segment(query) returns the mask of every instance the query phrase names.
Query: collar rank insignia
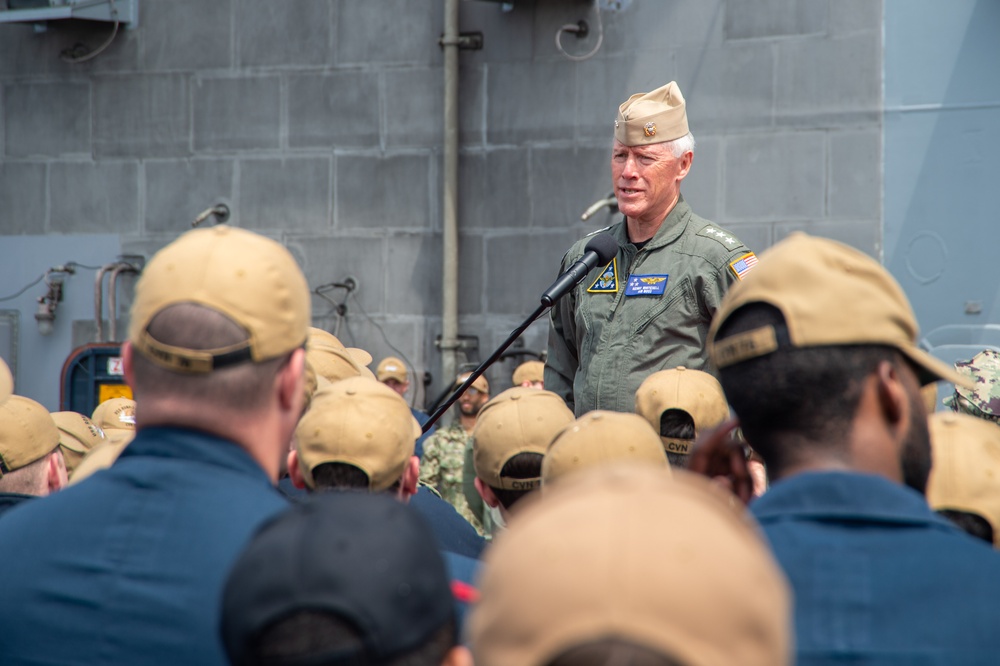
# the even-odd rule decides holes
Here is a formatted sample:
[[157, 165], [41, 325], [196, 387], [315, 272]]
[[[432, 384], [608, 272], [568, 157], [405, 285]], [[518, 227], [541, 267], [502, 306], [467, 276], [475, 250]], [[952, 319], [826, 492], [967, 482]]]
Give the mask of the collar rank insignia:
[[617, 258], [613, 258], [611, 262], [607, 265], [591, 286], [587, 289], [588, 293], [618, 293]]
[[747, 273], [748, 273], [757, 265], [758, 261], [757, 257], [752, 251], [735, 260], [728, 265], [738, 280], [742, 281]]

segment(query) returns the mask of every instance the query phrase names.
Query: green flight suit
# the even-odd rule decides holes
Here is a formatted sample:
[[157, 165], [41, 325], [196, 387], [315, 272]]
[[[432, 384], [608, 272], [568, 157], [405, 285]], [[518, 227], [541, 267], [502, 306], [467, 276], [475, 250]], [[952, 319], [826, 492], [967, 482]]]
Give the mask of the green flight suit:
[[[694, 214], [681, 196], [656, 233], [640, 250], [628, 240], [625, 219], [606, 230], [618, 240], [620, 250], [611, 265], [596, 267], [583, 281], [556, 303], [551, 312], [544, 388], [560, 395], [578, 416], [595, 409], [634, 412], [634, 395], [644, 378], [657, 371], [678, 366], [710, 371], [705, 345], [709, 325], [727, 288], [750, 269], [757, 259], [745, 245], [732, 234]], [[648, 282], [647, 290], [656, 290], [666, 275], [665, 286], [660, 294], [626, 296], [630, 276], [641, 286]], [[589, 236], [575, 243], [563, 258], [561, 272], [581, 258]]]

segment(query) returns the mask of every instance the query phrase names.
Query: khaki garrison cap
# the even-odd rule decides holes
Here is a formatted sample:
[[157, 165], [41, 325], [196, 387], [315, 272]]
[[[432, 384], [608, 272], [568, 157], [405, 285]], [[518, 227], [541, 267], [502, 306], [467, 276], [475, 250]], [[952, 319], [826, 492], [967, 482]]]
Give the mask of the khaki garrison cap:
[[538, 496], [528, 497], [506, 531], [499, 534], [486, 552], [479, 586], [481, 601], [474, 607], [467, 625], [476, 666], [543, 666], [570, 649], [606, 638], [637, 644], [687, 666], [786, 666], [791, 660], [791, 595], [784, 577], [750, 518], [707, 480], [681, 471], [669, 478], [652, 467], [618, 464], [575, 475]]
[[544, 363], [541, 361], [526, 361], [518, 366], [515, 370], [512, 377], [512, 382], [514, 386], [519, 386], [525, 382], [544, 382]]
[[322, 329], [314, 327], [309, 327], [309, 331], [307, 343], [307, 347], [327, 347], [338, 349], [346, 350], [353, 360], [360, 366], [366, 366], [370, 364], [373, 359], [370, 353], [360, 348], [350, 347], [346, 347], [336, 336]]
[[672, 81], [666, 85], [647, 93], [639, 93], [631, 96], [627, 101], [620, 105], [618, 115], [615, 121], [615, 138], [621, 143], [627, 146], [635, 146], [667, 142], [683, 137], [689, 133], [685, 101], [676, 82]]
[[76, 468], [84, 456], [92, 449], [106, 440], [105, 433], [85, 415], [70, 411], [63, 411], [50, 414], [60, 432], [60, 446], [63, 452], [67, 473], [71, 474]]
[[613, 462], [632, 462], [662, 467], [661, 474], [670, 475], [669, 464], [659, 436], [642, 417], [632, 414], [595, 410], [585, 414], [571, 423], [556, 435], [545, 454], [542, 467], [543, 485], [547, 487], [558, 479], [590, 468], [604, 466]]
[[406, 365], [402, 360], [395, 357], [387, 357], [378, 364], [376, 372], [376, 377], [378, 381], [383, 382], [389, 379], [393, 379], [402, 384], [408, 382], [408, 373]]
[[[301, 270], [289, 251], [275, 241], [242, 229], [221, 225], [189, 231], [156, 254], [146, 266], [136, 286], [129, 337], [136, 350], [157, 364], [178, 372], [200, 374], [245, 361], [261, 362], [284, 355], [305, 344], [311, 313], [309, 289]], [[183, 349], [156, 340], [146, 331], [154, 317], [169, 306], [192, 303], [210, 308], [228, 317], [245, 329], [249, 336], [248, 342], [224, 348], [205, 350]]]
[[[636, 392], [636, 413], [643, 417], [659, 433], [662, 413], [670, 408], [685, 411], [693, 419], [696, 435], [717, 427], [729, 417], [729, 408], [722, 388], [718, 381], [707, 372], [679, 367], [654, 373], [645, 379]], [[694, 440], [660, 437], [667, 452], [685, 455], [690, 453]]]
[[13, 394], [13, 377], [9, 368], [5, 361], [0, 357], [0, 402], [4, 401]]
[[762, 254], [753, 274], [729, 289], [714, 317], [708, 334], [708, 351], [713, 364], [719, 369], [774, 352], [787, 343], [781, 343], [772, 325], [729, 336], [721, 340], [716, 339], [719, 329], [738, 308], [755, 303], [769, 304], [781, 311], [787, 325], [790, 346], [794, 348], [866, 344], [892, 346], [909, 358], [918, 368], [922, 385], [942, 379], [966, 386], [968, 381], [947, 365], [917, 347], [918, 325], [907, 298], [895, 279], [876, 261], [859, 251], [839, 242], [795, 232]]
[[59, 430], [48, 412], [42, 405], [26, 397], [13, 395], [0, 405], [0, 476], [24, 467], [53, 452], [59, 445]]
[[512, 457], [521, 453], [532, 453], [545, 454], [549, 444], [557, 433], [574, 421], [574, 414], [557, 394], [548, 391], [522, 387], [514, 387], [501, 393], [486, 403], [478, 415], [473, 434], [473, 459], [476, 475], [492, 488], [515, 490], [530, 490], [541, 486], [541, 477], [531, 479], [502, 477], [501, 470]]
[[962, 413], [939, 412], [930, 416], [928, 420], [932, 446], [933, 462], [926, 493], [928, 502], [934, 510], [953, 510], [974, 513], [986, 519], [992, 527], [995, 547], [1000, 548], [1000, 425]]
[[314, 488], [312, 470], [320, 464], [335, 462], [353, 465], [368, 474], [371, 491], [383, 491], [400, 479], [407, 463], [414, 454], [416, 440], [421, 434], [421, 427], [412, 414], [406, 401], [390, 388], [370, 377], [355, 377], [342, 380], [321, 389], [314, 394], [310, 410], [302, 417], [295, 431], [296, 446], [301, 471], [308, 487]]

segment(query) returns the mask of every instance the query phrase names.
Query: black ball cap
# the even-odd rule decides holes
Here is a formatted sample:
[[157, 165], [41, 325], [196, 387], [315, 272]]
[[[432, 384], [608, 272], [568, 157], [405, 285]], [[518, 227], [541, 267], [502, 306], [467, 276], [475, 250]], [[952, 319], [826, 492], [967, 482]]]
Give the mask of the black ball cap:
[[388, 495], [357, 492], [340, 492], [314, 495], [263, 525], [232, 568], [224, 590], [221, 626], [223, 641], [232, 665], [257, 664], [251, 650], [261, 632], [279, 620], [302, 610], [329, 612], [344, 618], [359, 630], [364, 646], [362, 655], [356, 651], [331, 653], [322, 660], [324, 664], [376, 663], [419, 646], [455, 616], [448, 575], [433, 533], [417, 512]]

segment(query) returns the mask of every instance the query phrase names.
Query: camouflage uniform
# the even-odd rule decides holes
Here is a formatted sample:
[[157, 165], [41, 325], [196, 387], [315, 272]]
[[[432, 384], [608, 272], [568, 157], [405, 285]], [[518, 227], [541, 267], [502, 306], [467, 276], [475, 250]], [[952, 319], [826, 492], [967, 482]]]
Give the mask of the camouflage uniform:
[[[709, 371], [705, 341], [709, 324], [727, 289], [755, 265], [757, 259], [737, 237], [694, 214], [681, 196], [652, 239], [640, 249], [628, 240], [625, 220], [609, 227], [609, 233], [617, 239], [620, 248], [612, 264], [595, 268], [580, 284], [556, 303], [551, 312], [544, 386], [562, 397], [578, 416], [595, 409], [633, 413], [635, 393], [642, 381], [653, 372], [682, 365], [688, 368]], [[630, 276], [657, 281], [668, 275], [662, 294], [626, 296]], [[563, 259], [562, 271], [582, 257], [587, 237], [574, 244]]]
[[976, 386], [972, 389], [957, 386], [954, 394], [945, 399], [944, 403], [954, 411], [964, 413], [1000, 424], [1000, 352], [993, 349], [986, 349], [967, 362], [960, 361], [954, 364], [958, 373], [971, 378]]
[[420, 474], [420, 481], [437, 490], [441, 497], [453, 505], [459, 513], [482, 535], [483, 531], [481, 522], [470, 507], [463, 491], [463, 473], [466, 447], [471, 445], [471, 436], [467, 434], [461, 424], [457, 421], [445, 429], [440, 429], [424, 442]]

